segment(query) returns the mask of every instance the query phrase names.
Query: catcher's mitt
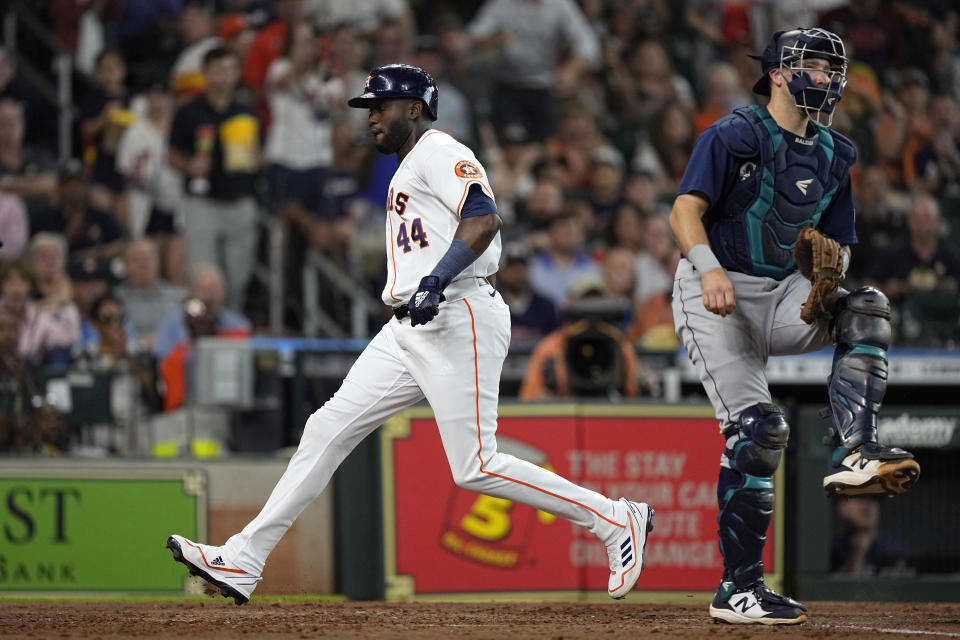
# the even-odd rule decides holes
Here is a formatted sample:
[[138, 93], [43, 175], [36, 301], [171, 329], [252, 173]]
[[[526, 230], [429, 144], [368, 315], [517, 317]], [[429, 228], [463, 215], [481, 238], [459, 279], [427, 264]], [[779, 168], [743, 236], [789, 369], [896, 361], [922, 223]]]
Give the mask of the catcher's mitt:
[[801, 274], [811, 281], [812, 289], [801, 310], [801, 319], [810, 325], [826, 311], [825, 303], [837, 289], [844, 276], [843, 271], [843, 251], [838, 242], [823, 235], [815, 229], [809, 227], [804, 229], [799, 233], [793, 252]]

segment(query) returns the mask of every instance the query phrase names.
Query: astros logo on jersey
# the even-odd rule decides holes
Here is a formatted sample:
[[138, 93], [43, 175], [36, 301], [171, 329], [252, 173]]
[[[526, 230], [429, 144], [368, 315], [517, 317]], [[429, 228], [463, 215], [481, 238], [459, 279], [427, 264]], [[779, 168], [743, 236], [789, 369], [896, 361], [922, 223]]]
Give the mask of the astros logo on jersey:
[[466, 160], [462, 160], [455, 165], [455, 171], [456, 175], [462, 178], [473, 178], [480, 177], [481, 173], [478, 167], [474, 164]]

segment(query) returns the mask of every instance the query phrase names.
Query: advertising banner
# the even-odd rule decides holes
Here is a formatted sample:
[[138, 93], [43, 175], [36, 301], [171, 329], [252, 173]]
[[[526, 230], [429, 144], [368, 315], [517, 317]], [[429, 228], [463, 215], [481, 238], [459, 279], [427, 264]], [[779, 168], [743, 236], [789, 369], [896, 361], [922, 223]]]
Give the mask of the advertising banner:
[[[388, 599], [458, 593], [605, 592], [609, 570], [605, 547], [588, 531], [528, 506], [463, 490], [454, 485], [432, 414], [427, 410], [412, 410], [387, 423], [383, 438], [385, 541]], [[596, 407], [567, 405], [502, 407], [498, 432], [499, 450], [555, 471], [576, 483], [610, 496], [648, 502], [656, 509], [655, 528], [648, 541], [645, 568], [637, 588], [648, 591], [714, 591], [722, 573], [722, 561], [718, 550], [716, 482], [723, 442], [711, 409], [645, 406]], [[779, 570], [778, 517], [771, 525], [764, 559], [770, 584], [776, 584]]]
[[183, 591], [185, 572], [181, 565], [170, 561], [170, 552], [164, 548], [166, 536], [174, 531], [195, 540], [206, 536], [206, 475], [196, 471], [161, 474], [135, 471], [57, 472], [49, 470], [33, 473], [22, 470], [0, 469], [0, 592], [43, 591]]

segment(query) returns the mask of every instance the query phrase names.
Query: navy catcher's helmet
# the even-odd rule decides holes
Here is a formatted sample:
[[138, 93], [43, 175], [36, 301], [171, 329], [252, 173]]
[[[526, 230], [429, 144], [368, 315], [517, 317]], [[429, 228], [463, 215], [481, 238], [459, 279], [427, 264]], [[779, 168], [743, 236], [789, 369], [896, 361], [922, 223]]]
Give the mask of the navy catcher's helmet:
[[[821, 28], [798, 28], [793, 30], [777, 31], [761, 56], [750, 56], [760, 62], [764, 74], [753, 87], [754, 92], [761, 95], [771, 95], [769, 69], [792, 70], [792, 78], [788, 83], [788, 87], [798, 106], [806, 110], [811, 117], [818, 120], [821, 113], [827, 116], [829, 125], [832, 120], [833, 112], [843, 93], [847, 80], [847, 59], [843, 42], [836, 34]], [[812, 82], [804, 60], [815, 58], [826, 60], [830, 66], [825, 72], [828, 84], [824, 87], [817, 87]]]
[[350, 107], [367, 108], [370, 102], [377, 99], [406, 97], [420, 99], [424, 104], [428, 115], [432, 121], [436, 120], [438, 112], [438, 90], [433, 78], [424, 70], [415, 66], [403, 64], [391, 64], [374, 69], [367, 78], [363, 93], [347, 101]]

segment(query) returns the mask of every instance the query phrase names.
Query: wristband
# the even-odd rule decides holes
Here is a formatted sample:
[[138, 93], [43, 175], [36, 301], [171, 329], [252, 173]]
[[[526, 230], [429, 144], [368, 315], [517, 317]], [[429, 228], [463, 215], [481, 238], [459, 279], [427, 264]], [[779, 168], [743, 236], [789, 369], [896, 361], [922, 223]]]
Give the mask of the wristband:
[[478, 257], [467, 243], [455, 237], [449, 248], [430, 274], [439, 278], [439, 287], [441, 291], [460, 273], [474, 262]]
[[711, 270], [722, 267], [715, 255], [707, 244], [697, 244], [692, 247], [688, 253], [688, 259], [700, 273], [705, 273]]
[[842, 261], [841, 274], [841, 278], [845, 277], [849, 266], [851, 257], [850, 254], [850, 250], [846, 247], [842, 247], [841, 250]]

